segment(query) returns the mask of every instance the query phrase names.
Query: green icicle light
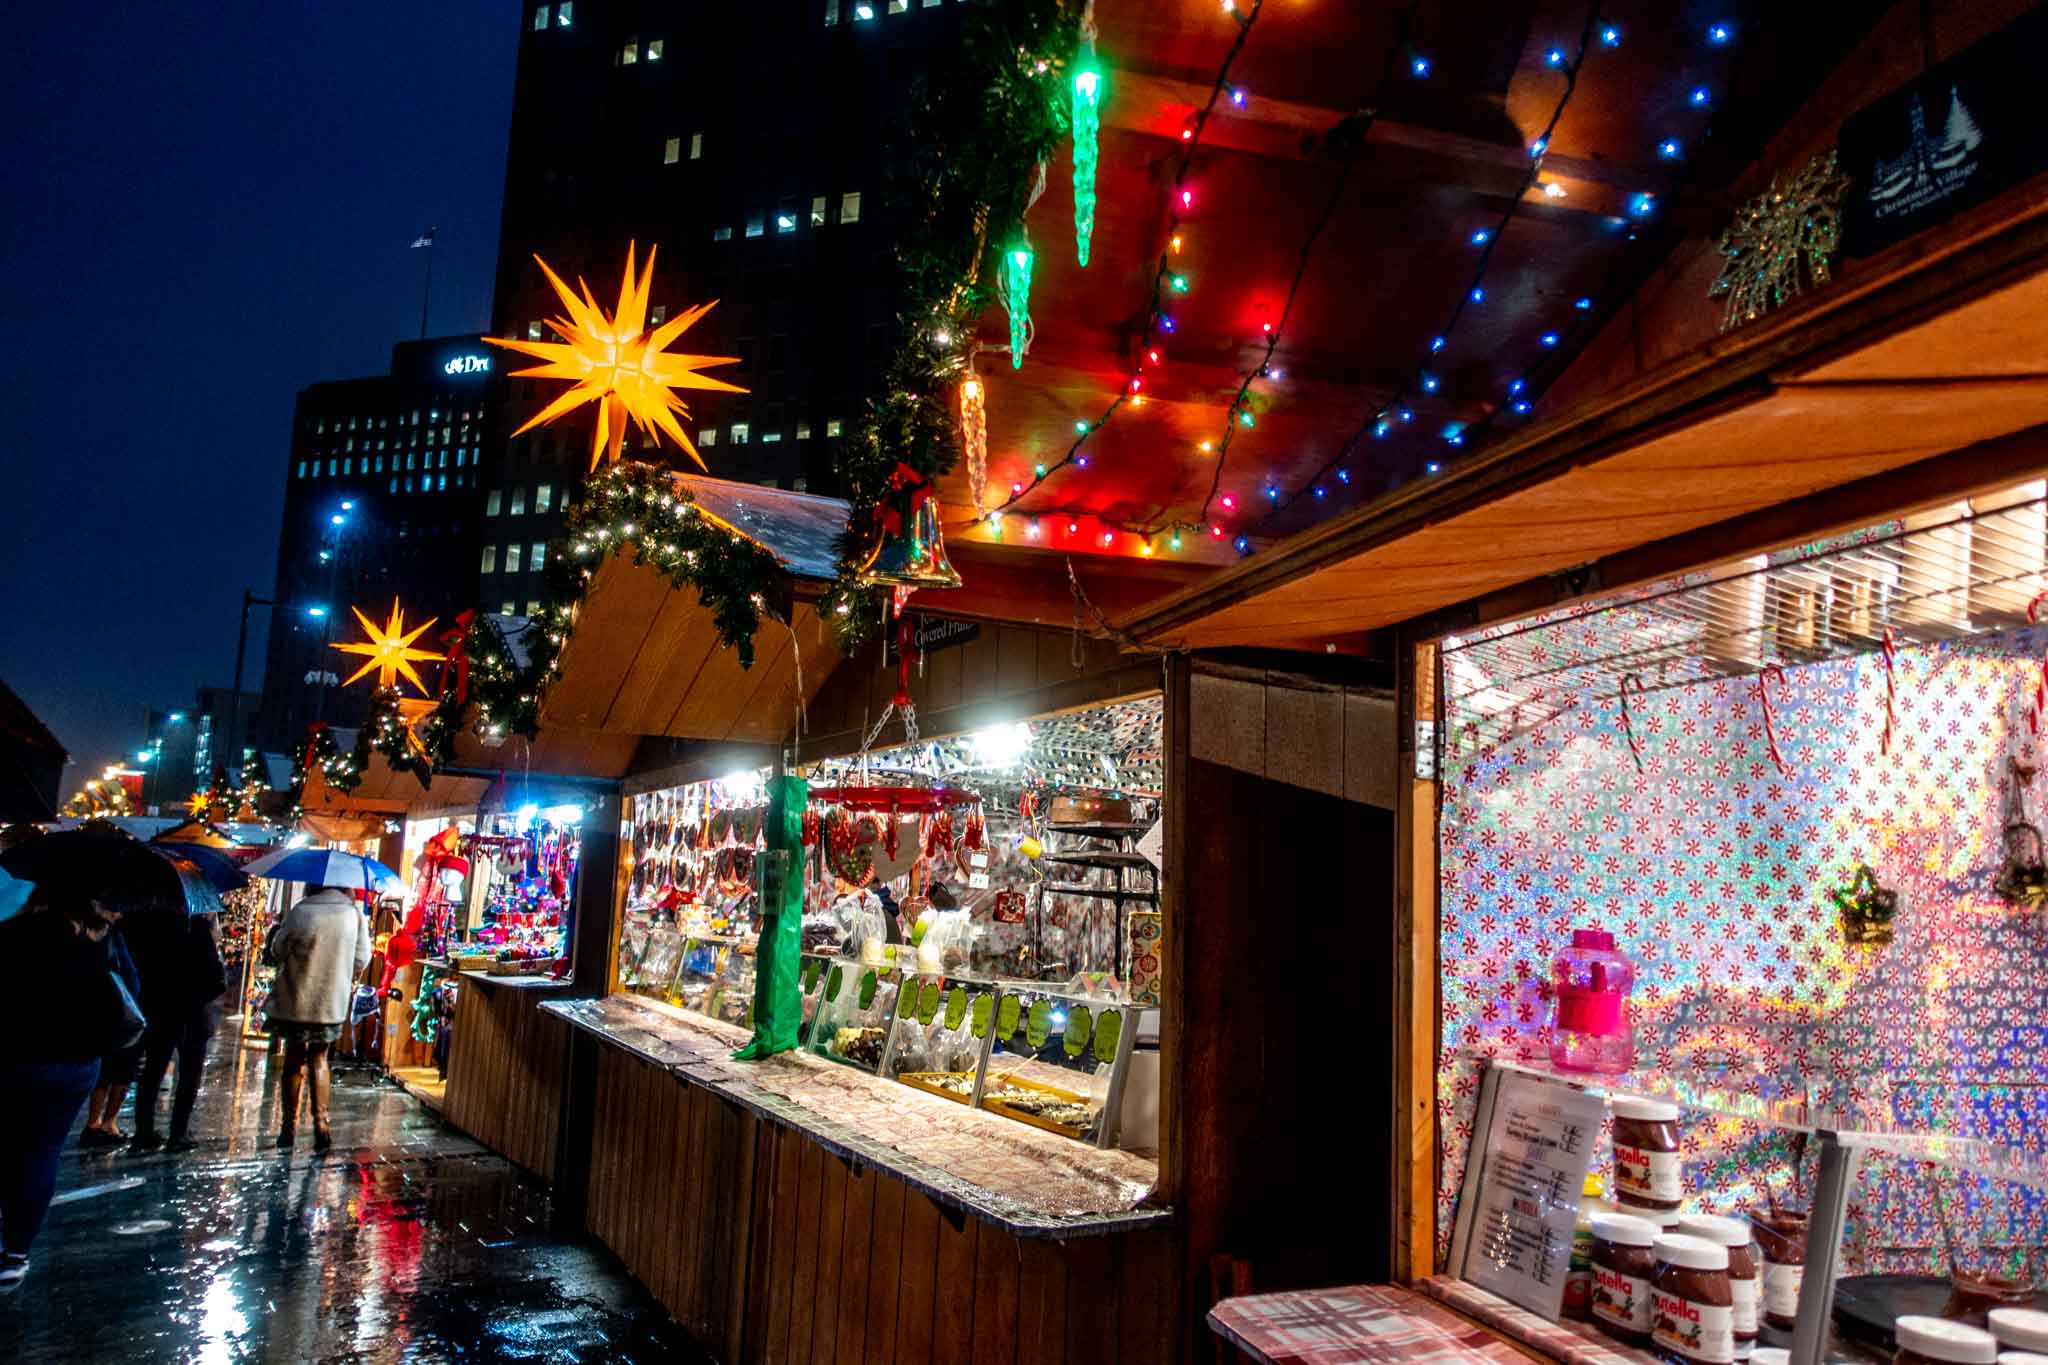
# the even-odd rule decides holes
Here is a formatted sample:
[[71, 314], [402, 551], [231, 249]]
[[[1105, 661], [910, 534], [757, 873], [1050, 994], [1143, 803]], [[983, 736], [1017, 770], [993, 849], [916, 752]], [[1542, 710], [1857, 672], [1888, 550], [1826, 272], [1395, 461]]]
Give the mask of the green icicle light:
[[1072, 115], [1073, 145], [1073, 198], [1078, 262], [1084, 268], [1089, 264], [1090, 242], [1095, 215], [1099, 123], [1098, 102], [1101, 79], [1099, 72], [1091, 67], [1078, 70], [1074, 76]]
[[1028, 302], [1034, 255], [1027, 244], [1021, 244], [1005, 252], [1005, 301], [1009, 319], [1010, 350], [1013, 369], [1021, 368], [1030, 324]]

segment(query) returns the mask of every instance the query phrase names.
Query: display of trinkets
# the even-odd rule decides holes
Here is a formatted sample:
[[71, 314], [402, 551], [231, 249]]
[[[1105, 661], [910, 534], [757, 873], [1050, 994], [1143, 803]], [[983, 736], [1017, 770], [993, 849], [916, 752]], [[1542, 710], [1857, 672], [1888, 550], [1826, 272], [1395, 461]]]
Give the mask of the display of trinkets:
[[1851, 883], [1830, 893], [1838, 908], [1845, 942], [1854, 945], [1883, 945], [1892, 942], [1894, 922], [1897, 912], [1897, 896], [1895, 892], [1881, 887], [1873, 869], [1867, 863], [1859, 865]]

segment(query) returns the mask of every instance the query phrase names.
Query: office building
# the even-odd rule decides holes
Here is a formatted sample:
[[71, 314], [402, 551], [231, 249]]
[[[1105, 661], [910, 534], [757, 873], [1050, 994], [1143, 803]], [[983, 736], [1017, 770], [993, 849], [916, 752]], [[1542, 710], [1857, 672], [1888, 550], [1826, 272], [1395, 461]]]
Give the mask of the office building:
[[[895, 265], [881, 182], [884, 146], [906, 128], [908, 95], [919, 74], [958, 40], [960, 0], [792, 0], [688, 10], [668, 5], [558, 0], [526, 5], [522, 25], [494, 308], [497, 334], [554, 340], [544, 322], [561, 308], [533, 259], [536, 253], [572, 285], [580, 275], [607, 309], [615, 297], [628, 243], [657, 248], [652, 301], [655, 321], [697, 302], [719, 301], [674, 348], [739, 358], [709, 372], [751, 391], [747, 395], [685, 391], [688, 429], [714, 476], [831, 493], [835, 443], [854, 427], [863, 397], [878, 378], [895, 334]], [[510, 441], [486, 467], [480, 555], [484, 609], [523, 613], [548, 596], [542, 569], [562, 534], [562, 511], [589, 470], [592, 426], [586, 419], [562, 421]], [[509, 380], [498, 429], [510, 433], [561, 391], [554, 382]], [[665, 442], [660, 459], [688, 468], [687, 456]], [[637, 430], [628, 434], [628, 453], [644, 445]]]
[[342, 690], [346, 658], [328, 644], [362, 637], [350, 609], [359, 606], [381, 625], [394, 599], [402, 603], [409, 621], [449, 621], [478, 602], [478, 511], [482, 500], [481, 476], [500, 357], [473, 335], [395, 344], [389, 374], [311, 384], [298, 395], [284, 480], [286, 490], [259, 716], [251, 743], [288, 752], [302, 746], [314, 721], [351, 726], [362, 717], [370, 694], [366, 686]]

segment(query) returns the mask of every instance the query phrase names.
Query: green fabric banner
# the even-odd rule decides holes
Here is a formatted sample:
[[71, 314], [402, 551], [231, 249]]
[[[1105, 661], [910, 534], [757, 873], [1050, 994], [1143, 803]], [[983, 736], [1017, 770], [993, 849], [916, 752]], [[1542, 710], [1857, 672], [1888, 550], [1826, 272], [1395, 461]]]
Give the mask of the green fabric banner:
[[781, 775], [768, 783], [769, 804], [764, 833], [766, 850], [761, 859], [761, 901], [762, 925], [755, 962], [754, 1038], [734, 1055], [736, 1060], [759, 1059], [796, 1048], [802, 1013], [800, 984], [803, 877], [802, 823], [807, 804], [807, 785], [802, 778]]

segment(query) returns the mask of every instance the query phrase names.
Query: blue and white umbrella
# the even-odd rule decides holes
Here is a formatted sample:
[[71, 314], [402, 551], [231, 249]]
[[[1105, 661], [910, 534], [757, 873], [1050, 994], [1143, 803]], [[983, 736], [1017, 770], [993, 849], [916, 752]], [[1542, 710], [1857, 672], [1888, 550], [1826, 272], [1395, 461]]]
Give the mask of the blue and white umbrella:
[[403, 896], [409, 889], [396, 872], [375, 859], [342, 851], [309, 847], [279, 850], [256, 859], [243, 868], [249, 875], [269, 880], [286, 881], [372, 891], [379, 894]]

